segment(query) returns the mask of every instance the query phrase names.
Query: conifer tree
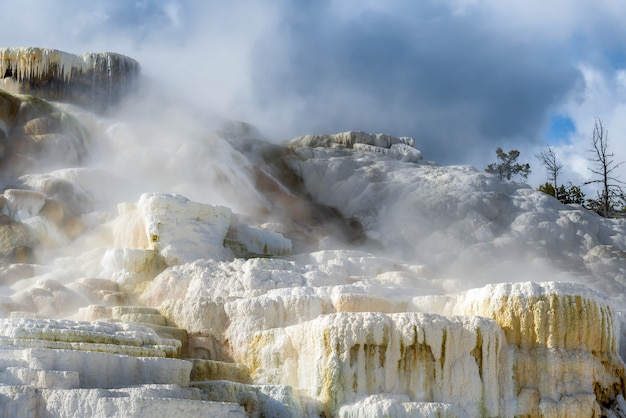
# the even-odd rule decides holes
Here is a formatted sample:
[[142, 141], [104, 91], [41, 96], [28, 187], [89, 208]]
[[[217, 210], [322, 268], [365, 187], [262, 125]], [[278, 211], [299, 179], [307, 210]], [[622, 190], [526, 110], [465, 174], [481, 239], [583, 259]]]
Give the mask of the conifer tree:
[[525, 181], [530, 173], [530, 167], [529, 163], [523, 164], [518, 163], [517, 160], [520, 155], [520, 151], [514, 149], [507, 153], [502, 150], [502, 148], [497, 148], [496, 153], [498, 162], [489, 164], [485, 170], [486, 172], [497, 175], [501, 179], [511, 180], [514, 175], [520, 175]]

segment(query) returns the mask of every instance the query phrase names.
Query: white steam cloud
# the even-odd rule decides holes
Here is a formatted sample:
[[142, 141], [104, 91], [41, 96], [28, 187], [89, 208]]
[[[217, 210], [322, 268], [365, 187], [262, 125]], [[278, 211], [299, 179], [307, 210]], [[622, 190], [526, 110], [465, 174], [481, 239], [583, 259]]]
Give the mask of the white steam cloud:
[[534, 168], [530, 181], [535, 186], [544, 182], [543, 170], [533, 156], [544, 144], [551, 117], [557, 114], [571, 118], [577, 131], [553, 145], [565, 163], [564, 181], [582, 182], [586, 174], [579, 165], [587, 159], [583, 146], [591, 131], [590, 120], [600, 116], [613, 136], [617, 161], [626, 160], [626, 150], [618, 143], [624, 129], [619, 120], [624, 120], [619, 86], [626, 52], [617, 40], [623, 39], [625, 30], [616, 17], [624, 15], [626, 5], [617, 1], [536, 2], [448, 1], [435, 4], [404, 1], [395, 3], [322, 1], [311, 5], [264, 1], [208, 2], [148, 1], [137, 2], [111, 1], [3, 2], [1, 22], [7, 46], [42, 46], [78, 53], [89, 51], [116, 51], [140, 60], [145, 74], [166, 89], [175, 90], [190, 101], [222, 116], [254, 123], [269, 137], [282, 140], [306, 133], [343, 131], [353, 129], [412, 136], [428, 158], [445, 163], [468, 163], [480, 168], [493, 160], [495, 147], [518, 148]]
[[[586, 149], [594, 118], [601, 117], [609, 131], [617, 162], [626, 159], [626, 145], [622, 145], [624, 72], [621, 58], [625, 53], [612, 40], [625, 30], [614, 21], [625, 6], [609, 0], [594, 8], [585, 2], [554, 2], [547, 8], [539, 2], [450, 1], [428, 6], [405, 2], [396, 3], [323, 1], [308, 7], [285, 2], [241, 1], [232, 3], [157, 1], [33, 2], [18, 5], [11, 2], [2, 5], [7, 46], [28, 45], [54, 48], [76, 53], [87, 51], [115, 51], [138, 59], [149, 84], [157, 90], [125, 104], [119, 113], [120, 121], [102, 129], [101, 149], [92, 164], [119, 167], [119, 173], [129, 184], [137, 179], [150, 190], [178, 192], [198, 201], [234, 206], [236, 210], [263, 206], [262, 196], [252, 203], [238, 201], [236, 189], [254, 189], [238, 170], [242, 164], [235, 151], [226, 155], [215, 154], [217, 138], [210, 135], [223, 117], [253, 123], [268, 139], [283, 140], [305, 133], [327, 133], [353, 129], [413, 136], [427, 159], [445, 163], [472, 164], [480, 169], [493, 160], [496, 146], [521, 149], [523, 159], [534, 167], [529, 183], [534, 186], [545, 182], [543, 168], [532, 157], [546, 145], [543, 136], [554, 113], [572, 118], [576, 131], [553, 146], [565, 166], [561, 180], [582, 183], [589, 175]], [[240, 179], [231, 187], [218, 187], [222, 178]], [[123, 185], [129, 195], [143, 191]], [[57, 24], [70, 17], [73, 24]], [[185, 160], [185, 166], [172, 163]]]

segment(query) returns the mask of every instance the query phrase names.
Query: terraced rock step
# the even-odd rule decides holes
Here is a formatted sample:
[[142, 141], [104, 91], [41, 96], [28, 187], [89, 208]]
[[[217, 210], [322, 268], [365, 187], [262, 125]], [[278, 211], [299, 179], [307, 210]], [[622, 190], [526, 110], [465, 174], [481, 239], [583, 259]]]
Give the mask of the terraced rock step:
[[213, 381], [195, 382], [190, 384], [190, 387], [197, 388], [202, 391], [202, 399], [208, 401], [216, 401], [236, 403], [244, 407], [246, 413], [249, 418], [256, 418], [270, 416], [279, 418], [296, 417], [305, 416], [305, 413], [300, 403], [298, 395], [291, 386], [275, 385], [246, 384], [217, 380]]
[[[252, 385], [248, 368], [239, 364], [200, 359], [182, 360], [162, 357], [180, 354], [180, 340], [162, 338], [150, 327], [119, 322], [85, 321], [16, 318], [0, 319], [0, 397], [3, 416], [9, 411], [11, 416], [50, 416], [46, 411], [62, 411], [61, 416], [173, 416], [183, 414], [187, 416], [249, 417], [276, 416], [299, 416], [302, 411], [299, 398], [289, 386], [273, 385]], [[118, 321], [122, 318], [162, 318], [155, 309], [139, 307], [114, 307], [92, 306], [82, 312], [96, 318], [106, 317], [110, 321]], [[149, 325], [163, 332], [186, 336], [185, 330], [152, 323]], [[24, 387], [34, 388], [34, 392], [18, 389]], [[79, 410], [63, 410], [71, 405]]]
[[182, 345], [180, 341], [176, 339], [162, 338], [151, 329], [145, 326], [121, 323], [99, 322], [22, 318], [1, 318], [0, 323], [0, 345], [11, 347], [59, 349], [100, 352], [112, 354], [121, 354], [140, 357], [179, 357]]
[[183, 399], [143, 398], [129, 398], [111, 397], [109, 398], [100, 398], [97, 403], [98, 413], [105, 413], [100, 416], [162, 416], [166, 417], [181, 416], [197, 417], [204, 416], [208, 416], [228, 418], [243, 418], [247, 417], [243, 407], [235, 403], [229, 402], [212, 402], [195, 400]]
[[61, 350], [73, 350], [95, 352], [124, 355], [136, 357], [165, 357], [174, 358], [178, 357], [180, 347], [165, 345], [141, 346], [141, 347], [131, 345], [107, 344], [75, 342], [54, 341], [40, 340], [36, 338], [28, 339], [29, 338], [12, 340], [0, 338], [0, 344], [22, 348], [35, 348]]
[[188, 336], [186, 330], [175, 327], [168, 326], [166, 318], [156, 309], [142, 306], [115, 306], [91, 305], [79, 310], [79, 316], [84, 319], [90, 321], [106, 321], [115, 323], [119, 322], [134, 325], [138, 325], [152, 329], [158, 336], [166, 340], [178, 340], [180, 343], [180, 349], [171, 357], [181, 358], [186, 356], [188, 352]]
[[80, 312], [82, 317], [87, 320], [112, 319], [116, 319], [120, 320], [123, 315], [160, 315], [158, 309], [141, 306], [117, 306], [95, 305], [91, 305], [81, 309]]
[[148, 385], [115, 389], [80, 389], [70, 390], [48, 389], [38, 390], [21, 387], [0, 385], [1, 412], [7, 417], [27, 417], [74, 416], [99, 418], [108, 417], [157, 417], [166, 416], [243, 418], [247, 416], [243, 407], [235, 403], [206, 401], [201, 399], [201, 392], [196, 389], [182, 388], [172, 385]]
[[80, 387], [80, 373], [73, 371], [38, 370], [27, 367], [8, 367], [0, 372], [0, 381], [7, 385], [18, 386], [32, 386], [41, 389], [71, 389]]
[[5, 348], [0, 348], [0, 355], [8, 354], [13, 360], [0, 362], [0, 387], [7, 385], [31, 385], [37, 388], [62, 388], [66, 389], [85, 388], [116, 388], [132, 385], [157, 384], [167, 384], [185, 387], [189, 384], [189, 377], [191, 370], [191, 363], [187, 361], [160, 357], [138, 357], [100, 352], [38, 348]]
[[234, 363], [229, 363], [211, 360], [201, 359], [191, 359], [192, 363], [192, 367], [190, 379], [193, 382], [220, 380], [226, 380], [239, 383], [247, 384], [252, 383], [248, 368], [240, 364]]
[[166, 325], [166, 319], [162, 315], [158, 314], [148, 314], [142, 313], [140, 314], [133, 313], [129, 314], [122, 314], [119, 319], [123, 322], [132, 323], [137, 323], [164, 326]]

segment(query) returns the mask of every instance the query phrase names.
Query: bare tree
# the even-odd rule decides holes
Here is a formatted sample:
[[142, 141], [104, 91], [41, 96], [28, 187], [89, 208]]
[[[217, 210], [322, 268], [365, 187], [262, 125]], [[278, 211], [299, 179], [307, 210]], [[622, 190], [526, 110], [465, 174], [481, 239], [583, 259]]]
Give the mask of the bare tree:
[[553, 150], [549, 145], [546, 150], [543, 151], [536, 155], [536, 157], [546, 168], [548, 175], [554, 189], [554, 197], [558, 198], [558, 185], [557, 181], [559, 172], [563, 167], [563, 165], [558, 163], [556, 155]]
[[624, 162], [615, 163], [614, 159], [614, 154], [608, 150], [608, 132], [603, 126], [601, 118], [597, 118], [595, 122], [592, 137], [592, 149], [587, 150], [593, 154], [590, 160], [595, 164], [595, 168], [589, 168], [590, 171], [599, 178], [587, 182], [584, 184], [600, 184], [601, 190], [598, 201], [599, 205], [599, 211], [603, 216], [608, 217], [612, 212], [615, 198], [623, 194], [620, 185], [625, 184], [615, 176], [614, 171]]

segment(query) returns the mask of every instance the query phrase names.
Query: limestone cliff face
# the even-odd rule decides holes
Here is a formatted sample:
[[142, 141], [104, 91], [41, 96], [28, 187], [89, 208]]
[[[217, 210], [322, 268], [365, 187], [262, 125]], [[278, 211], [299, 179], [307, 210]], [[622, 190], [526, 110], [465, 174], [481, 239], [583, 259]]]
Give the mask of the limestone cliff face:
[[555, 282], [545, 283], [533, 283], [529, 282], [492, 285], [469, 291], [457, 306], [455, 314], [486, 316], [493, 319], [504, 331], [507, 341], [513, 349], [513, 373], [518, 396], [517, 415], [567, 416], [566, 411], [572, 416], [585, 410], [590, 417], [597, 405], [608, 405], [615, 402], [616, 393], [624, 393], [624, 365], [619, 355], [618, 324], [608, 299], [601, 295], [576, 285]]
[[511, 381], [502, 380], [500, 351], [504, 344], [504, 336], [495, 323], [484, 318], [470, 317], [447, 318], [436, 315], [417, 313], [386, 314], [369, 312], [340, 313], [318, 317], [312, 321], [291, 327], [271, 329], [252, 338], [244, 360], [253, 373], [253, 378], [276, 383], [280, 382], [305, 389], [308, 395], [324, 404], [326, 414], [336, 415], [341, 404], [354, 402], [364, 396], [383, 393], [407, 396], [414, 403], [444, 403], [469, 416], [503, 416], [499, 401], [510, 395]]
[[136, 87], [140, 71], [140, 64], [131, 58], [111, 52], [76, 55], [53, 49], [26, 47], [0, 49], [0, 78], [9, 78], [17, 82], [20, 93], [34, 95], [48, 100], [68, 102], [100, 112], [105, 111], [120, 101], [124, 95]]
[[[303, 390], [304, 394], [320, 404], [325, 413], [335, 416], [373, 416], [375, 410], [391, 410], [382, 401], [407, 412], [391, 416], [430, 416], [425, 412], [436, 404], [443, 416], [545, 416], [556, 417], [579, 416], [600, 416], [619, 402], [624, 391], [624, 365], [618, 354], [617, 329], [613, 311], [606, 299], [582, 286], [560, 283], [528, 283], [485, 286], [428, 306], [429, 311], [443, 314], [408, 312], [376, 313], [363, 306], [364, 312], [338, 312], [319, 315], [308, 321], [289, 326], [270, 324], [261, 331], [247, 331], [239, 327], [239, 337], [233, 358], [249, 367], [253, 380], [294, 386]], [[425, 308], [416, 304], [410, 309]]]

